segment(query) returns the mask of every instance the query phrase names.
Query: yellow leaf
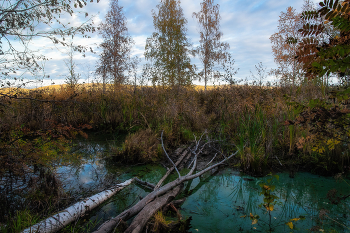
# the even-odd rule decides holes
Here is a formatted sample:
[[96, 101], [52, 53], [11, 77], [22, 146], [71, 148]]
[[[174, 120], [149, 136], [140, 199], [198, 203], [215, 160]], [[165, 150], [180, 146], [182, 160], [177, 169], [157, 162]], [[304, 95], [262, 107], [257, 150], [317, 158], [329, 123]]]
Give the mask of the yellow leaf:
[[251, 213], [250, 212], [250, 217], [253, 218], [254, 218], [253, 214]]
[[258, 223], [258, 219], [254, 219], [252, 222], [252, 226], [253, 225]]
[[273, 211], [274, 210], [274, 206], [271, 204], [269, 206], [267, 205], [264, 207], [268, 210], [266, 211]]
[[289, 221], [299, 221], [301, 219], [299, 218], [294, 218]]
[[285, 224], [291, 228], [289, 229], [293, 229], [293, 223], [292, 222], [289, 222]]
[[247, 216], [245, 215], [241, 216], [239, 217], [241, 218], [245, 218]]

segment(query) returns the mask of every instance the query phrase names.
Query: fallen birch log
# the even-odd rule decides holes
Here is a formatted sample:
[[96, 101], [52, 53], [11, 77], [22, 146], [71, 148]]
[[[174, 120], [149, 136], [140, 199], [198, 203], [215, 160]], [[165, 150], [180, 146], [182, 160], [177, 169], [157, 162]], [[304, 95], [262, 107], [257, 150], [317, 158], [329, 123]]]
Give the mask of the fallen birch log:
[[121, 190], [125, 187], [131, 184], [135, 180], [133, 178], [117, 185], [113, 188], [99, 193], [75, 204], [46, 219], [22, 231], [22, 233], [38, 233], [36, 232], [45, 233], [50, 233], [55, 232], [61, 229], [79, 218], [87, 212], [93, 209], [108, 199]]

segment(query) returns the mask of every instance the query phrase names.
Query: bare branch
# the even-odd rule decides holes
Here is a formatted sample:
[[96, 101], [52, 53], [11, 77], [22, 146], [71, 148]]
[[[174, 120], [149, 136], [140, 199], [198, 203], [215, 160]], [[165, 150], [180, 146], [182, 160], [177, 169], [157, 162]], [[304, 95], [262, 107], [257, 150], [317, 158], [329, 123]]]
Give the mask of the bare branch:
[[155, 185], [151, 183], [144, 181], [141, 180], [136, 177], [135, 176], [134, 180], [141, 185], [146, 187], [147, 188], [151, 189], [152, 191], [155, 187]]
[[163, 141], [163, 130], [161, 134], [161, 139], [162, 147], [166, 155], [169, 160], [173, 165], [175, 170], [176, 170], [180, 179], [181, 175], [178, 170], [176, 166], [169, 156], [165, 149]]
[[215, 153], [215, 155], [210, 162], [205, 165], [206, 168], [216, 157], [217, 153]]
[[[164, 181], [171, 173], [174, 169], [174, 167], [170, 167], [172, 168], [168, 169], [166, 173], [162, 178], [157, 184], [154, 188], [154, 190], [158, 189]], [[187, 154], [188, 152], [188, 150], [185, 150], [182, 155], [177, 161], [175, 164], [175, 166], [178, 166]]]
[[201, 148], [199, 152], [195, 153], [195, 152], [196, 151], [192, 152], [196, 154], [195, 155], [194, 159], [192, 161], [189, 165], [188, 168], [191, 167], [192, 163], [195, 161], [198, 156], [202, 151], [206, 145], [210, 143], [210, 141], [206, 143], [201, 147]]
[[[114, 218], [106, 222], [102, 225], [100, 227], [95, 233], [102, 233], [109, 232], [114, 229], [120, 220], [125, 220], [129, 219], [139, 213], [145, 206], [156, 198], [166, 193], [172, 189], [186, 181], [191, 180], [200, 176], [206, 172], [222, 164], [226, 161], [231, 158], [238, 153], [238, 149], [236, 152], [232, 154], [228, 157], [224, 159], [220, 162], [213, 165], [193, 175], [194, 169], [196, 166], [197, 157], [200, 152], [196, 153], [194, 165], [190, 172], [187, 175], [179, 177], [179, 178], [171, 182], [166, 184], [158, 189], [150, 193], [144, 198], [135, 205], [129, 209], [124, 211]], [[202, 146], [201, 150], [204, 148]]]

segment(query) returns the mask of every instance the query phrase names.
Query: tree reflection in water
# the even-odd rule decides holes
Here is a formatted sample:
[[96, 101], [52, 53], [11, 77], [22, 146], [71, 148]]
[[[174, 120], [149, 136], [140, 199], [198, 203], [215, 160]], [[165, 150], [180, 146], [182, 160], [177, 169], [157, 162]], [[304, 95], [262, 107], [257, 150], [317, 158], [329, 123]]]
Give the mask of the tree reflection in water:
[[[257, 230], [264, 232], [270, 231], [270, 227], [275, 232], [304, 232], [308, 229], [322, 229], [327, 230], [334, 229], [340, 232], [348, 230], [341, 225], [349, 226], [350, 222], [349, 211], [350, 213], [349, 200], [346, 200], [336, 205], [332, 204], [327, 198], [327, 192], [332, 189], [336, 188], [341, 195], [345, 195], [350, 193], [350, 187], [344, 182], [337, 182], [333, 177], [321, 177], [307, 173], [298, 173], [293, 179], [286, 173], [279, 174], [279, 181], [274, 181], [275, 188], [274, 193], [278, 198], [274, 209], [271, 213], [271, 223], [265, 207], [258, 205], [264, 202], [263, 195], [259, 195], [261, 191], [259, 183], [267, 181], [268, 177], [258, 178], [253, 178], [242, 175], [238, 172], [227, 169], [225, 171], [207, 180], [201, 181], [197, 179], [192, 182], [191, 187], [200, 186], [195, 192], [192, 192], [182, 207], [182, 214], [186, 216], [193, 216], [192, 220], [193, 232], [219, 232], [232, 231], [232, 229], [243, 232], [249, 232]], [[252, 225], [252, 221], [249, 218], [250, 213], [259, 215], [260, 218], [257, 224]], [[286, 224], [292, 219], [301, 217], [305, 217], [305, 220], [293, 221], [293, 230]], [[321, 219], [319, 215], [324, 209], [328, 215]]]

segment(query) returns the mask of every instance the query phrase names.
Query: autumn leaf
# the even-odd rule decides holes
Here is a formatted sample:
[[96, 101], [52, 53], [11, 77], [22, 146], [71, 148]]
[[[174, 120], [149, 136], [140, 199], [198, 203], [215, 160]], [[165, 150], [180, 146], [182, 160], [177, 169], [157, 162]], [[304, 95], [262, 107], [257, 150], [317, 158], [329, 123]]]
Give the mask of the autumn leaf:
[[293, 223], [291, 222], [287, 222], [286, 225], [289, 226], [290, 229], [293, 229]]
[[258, 223], [258, 219], [254, 219], [252, 222], [252, 226], [253, 225]]
[[274, 206], [272, 205], [268, 205], [270, 206], [266, 205], [265, 207], [267, 210], [268, 211], [273, 211], [274, 210]]

